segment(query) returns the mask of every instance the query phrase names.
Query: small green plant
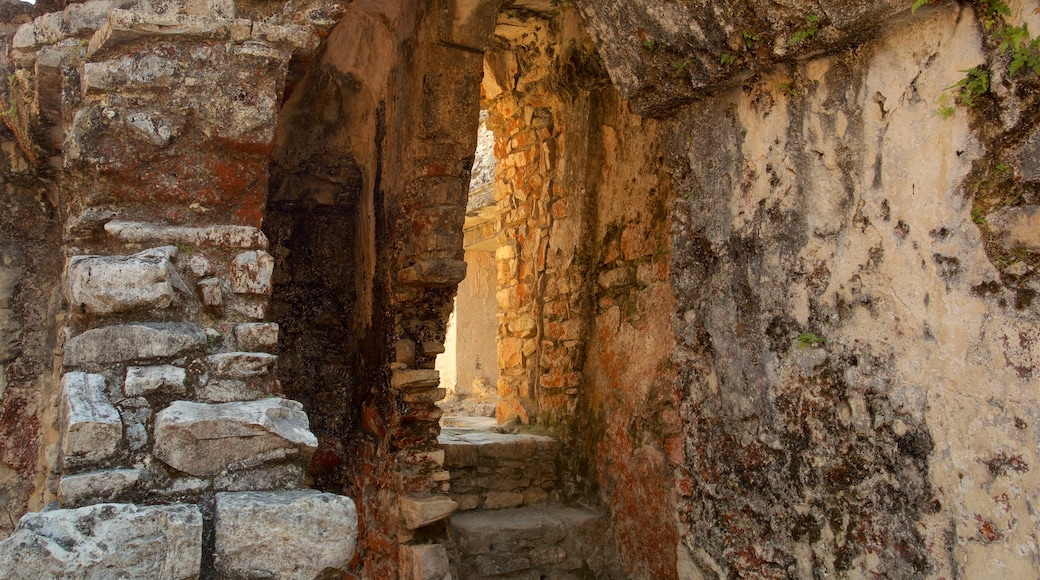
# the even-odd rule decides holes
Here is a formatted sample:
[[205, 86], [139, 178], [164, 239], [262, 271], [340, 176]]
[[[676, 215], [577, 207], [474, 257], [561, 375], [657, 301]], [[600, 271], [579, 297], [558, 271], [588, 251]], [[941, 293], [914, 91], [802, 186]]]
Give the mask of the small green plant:
[[960, 71], [965, 73], [965, 77], [953, 85], [952, 85], [945, 90], [956, 89], [955, 101], [969, 108], [975, 107], [976, 99], [988, 92], [990, 87], [990, 79], [988, 70], [982, 65], [968, 70]]
[[693, 195], [693, 191], [691, 190], [687, 190], [682, 193], [682, 197], [686, 199], [688, 199]]
[[911, 7], [911, 14], [915, 14], [917, 10], [926, 5], [930, 3], [933, 0], [914, 0]]
[[645, 49], [651, 52], [653, 52], [656, 46], [655, 41], [651, 39], [645, 39], [642, 44]]
[[671, 65], [676, 74], [680, 74], [691, 64], [694, 62], [693, 57], [688, 57], [680, 61], [672, 62]]
[[211, 349], [219, 347], [223, 342], [223, 336], [216, 334], [207, 335], [207, 346]]
[[790, 96], [798, 96], [798, 90], [794, 86], [792, 82], [779, 82], [776, 86], [777, 91], [785, 95]]
[[179, 251], [186, 253], [191, 253], [192, 250], [190, 246], [186, 244], [182, 243], [178, 243], [174, 245], [177, 247]]
[[1000, 173], [1007, 173], [1010, 169], [1009, 165], [1004, 162], [998, 162], [993, 168]]
[[948, 93], [944, 92], [940, 94], [937, 103], [938, 107], [936, 111], [936, 115], [943, 119], [950, 119], [956, 112], [956, 108], [950, 103], [950, 99]]
[[746, 49], [753, 50], [759, 39], [759, 38], [751, 32], [745, 29], [742, 33], [742, 38], [745, 45]]
[[788, 43], [790, 45], [796, 45], [811, 38], [817, 34], [821, 20], [819, 16], [815, 14], [811, 14], [806, 17], [806, 25], [804, 29], [799, 30], [794, 33]]
[[997, 34], [1001, 41], [999, 48], [1003, 54], [1010, 54], [1011, 60], [1009, 67], [1010, 74], [1014, 74], [1022, 69], [1031, 70], [1040, 76], [1040, 36], [1034, 38], [1030, 36], [1027, 24], [1017, 27], [1007, 26], [999, 30]]
[[725, 53], [720, 56], [720, 61], [719, 61], [721, 65], [727, 67], [733, 64], [736, 60], [736, 55]]
[[981, 208], [976, 207], [971, 210], [971, 218], [974, 223], [980, 225], [985, 222], [985, 214]]
[[797, 341], [798, 347], [803, 349], [806, 348], [819, 346], [825, 344], [825, 339], [811, 332], [805, 332], [798, 336]]

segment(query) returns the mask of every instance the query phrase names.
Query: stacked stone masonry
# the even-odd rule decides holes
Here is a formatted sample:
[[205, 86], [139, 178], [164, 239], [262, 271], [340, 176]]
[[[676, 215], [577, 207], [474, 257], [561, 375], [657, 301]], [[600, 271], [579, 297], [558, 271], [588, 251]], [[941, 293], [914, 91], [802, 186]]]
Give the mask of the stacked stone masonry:
[[[351, 498], [305, 489], [305, 470], [317, 446], [301, 404], [282, 398], [277, 373], [278, 324], [265, 322], [274, 263], [258, 225], [265, 190], [254, 182], [264, 178], [279, 94], [290, 56], [316, 48], [316, 30], [236, 19], [231, 2], [198, 3], [164, 12], [106, 1], [77, 4], [24, 25], [12, 40], [18, 67], [12, 81], [12, 100], [23, 98], [27, 135], [43, 130], [55, 138], [35, 143], [30, 151], [58, 157], [67, 174], [62, 193], [69, 197], [62, 290], [67, 305], [57, 403], [58, 457], [48, 481], [53, 510], [27, 515], [0, 548], [0, 568], [6, 577], [129, 577], [182, 579], [200, 576], [307, 578], [346, 568], [353, 556], [358, 518]], [[235, 85], [218, 87], [226, 77], [205, 72], [214, 65], [241, 71]], [[200, 225], [191, 225], [193, 213], [212, 212]]]

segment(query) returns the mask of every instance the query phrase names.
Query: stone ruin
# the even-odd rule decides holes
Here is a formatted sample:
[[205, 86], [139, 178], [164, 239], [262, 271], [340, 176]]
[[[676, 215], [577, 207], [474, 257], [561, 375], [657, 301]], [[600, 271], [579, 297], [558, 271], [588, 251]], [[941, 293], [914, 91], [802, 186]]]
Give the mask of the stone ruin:
[[785, 3], [659, 0], [40, 0], [34, 5], [5, 0], [0, 15], [5, 83], [0, 91], [0, 523], [0, 578], [794, 578], [1033, 578], [1040, 569], [1037, 451], [1040, 433], [1040, 60], [1040, 5], [1034, 0], [795, 0]]

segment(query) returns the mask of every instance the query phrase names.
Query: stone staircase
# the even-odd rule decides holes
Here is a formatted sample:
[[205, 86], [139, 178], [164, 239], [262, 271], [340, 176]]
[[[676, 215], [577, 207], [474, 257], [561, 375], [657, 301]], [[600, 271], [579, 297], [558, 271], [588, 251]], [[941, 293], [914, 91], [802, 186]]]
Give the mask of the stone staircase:
[[500, 579], [552, 579], [619, 578], [616, 559], [610, 546], [609, 519], [605, 513], [587, 507], [565, 506], [560, 501], [558, 474], [560, 443], [549, 436], [503, 432], [496, 427], [493, 419], [473, 417], [444, 417], [439, 443], [444, 452], [444, 466], [451, 476], [444, 486], [452, 500], [458, 503], [459, 511], [451, 519], [450, 530], [459, 580]]

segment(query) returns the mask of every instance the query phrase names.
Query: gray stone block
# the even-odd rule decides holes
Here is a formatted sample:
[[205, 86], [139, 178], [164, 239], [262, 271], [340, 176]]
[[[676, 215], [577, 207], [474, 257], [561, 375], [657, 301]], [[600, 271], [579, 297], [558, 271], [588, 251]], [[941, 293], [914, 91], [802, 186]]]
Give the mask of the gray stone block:
[[174, 301], [174, 281], [178, 275], [169, 258], [177, 249], [172, 247], [167, 251], [150, 251], [128, 256], [73, 256], [69, 260], [66, 276], [66, 294], [72, 308], [83, 308], [86, 312], [94, 314], [109, 314], [128, 311], [138, 308], [168, 308]]
[[73, 372], [63, 375], [60, 402], [61, 432], [61, 448], [66, 466], [74, 462], [78, 464], [101, 461], [110, 457], [117, 452], [122, 438], [122, 423], [118, 412], [105, 395], [105, 379], [101, 375]]
[[186, 371], [180, 367], [169, 365], [154, 366], [142, 367], [131, 366], [127, 370], [123, 391], [129, 397], [135, 397], [154, 393], [185, 394]]
[[131, 504], [99, 504], [72, 510], [58, 510], [26, 514], [10, 537], [0, 543], [0, 572], [6, 580], [76, 579], [105, 580], [115, 578], [146, 578], [160, 580], [184, 580], [199, 577], [202, 549], [202, 515], [195, 505], [138, 506]]
[[279, 326], [277, 323], [246, 323], [238, 325], [234, 328], [234, 335], [239, 349], [250, 351], [258, 351], [269, 352], [275, 350], [278, 344]]
[[64, 506], [77, 506], [92, 501], [110, 501], [136, 484], [140, 478], [141, 472], [137, 469], [113, 469], [73, 475], [66, 475], [61, 477], [59, 485], [59, 499]]
[[177, 401], [158, 413], [155, 420], [155, 455], [171, 467], [192, 475], [203, 477], [216, 475], [224, 471], [244, 470], [271, 462], [290, 460], [306, 463], [317, 447], [317, 440], [310, 431], [307, 417], [299, 403], [276, 398], [255, 401], [214, 404]]
[[69, 340], [66, 345], [63, 362], [66, 367], [75, 367], [90, 364], [107, 364], [177, 357], [192, 350], [206, 348], [206, 335], [202, 328], [194, 324], [182, 323], [136, 323], [132, 324], [110, 326], [89, 330]]
[[354, 502], [347, 497], [310, 490], [280, 492], [217, 493], [214, 523], [215, 535], [215, 563], [218, 573], [237, 578], [275, 578], [310, 580], [328, 572], [345, 569], [353, 556], [357, 533], [357, 515]]
[[239, 294], [250, 294], [269, 295], [273, 288], [271, 281], [274, 267], [274, 258], [263, 251], [251, 251], [242, 253], [236, 256], [231, 266], [230, 278], [233, 292]]

